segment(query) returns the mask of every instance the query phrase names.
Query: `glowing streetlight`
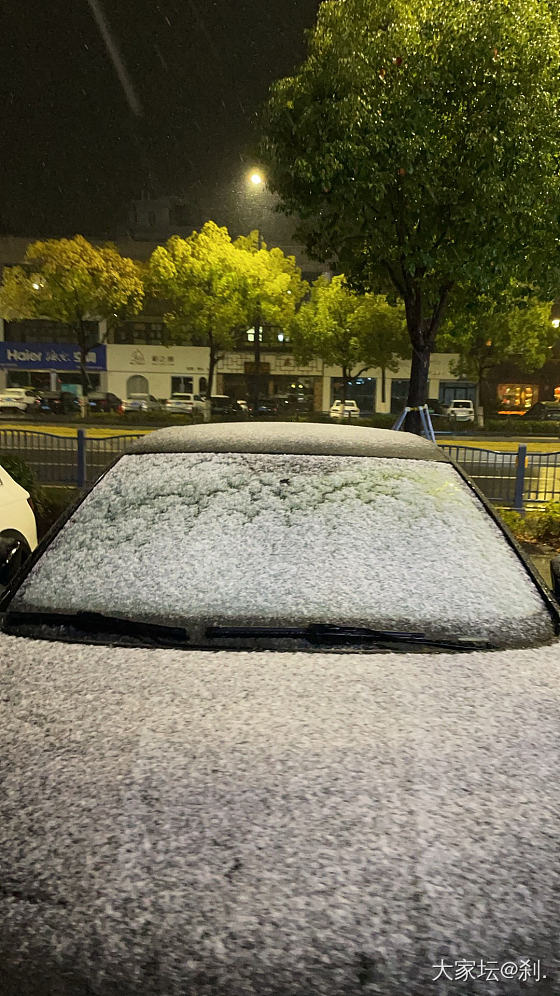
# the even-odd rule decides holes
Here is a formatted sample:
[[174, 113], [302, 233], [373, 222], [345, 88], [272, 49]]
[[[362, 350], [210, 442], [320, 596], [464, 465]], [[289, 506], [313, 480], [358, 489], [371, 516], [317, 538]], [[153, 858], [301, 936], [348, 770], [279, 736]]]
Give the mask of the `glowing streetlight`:
[[264, 183], [264, 179], [261, 173], [255, 170], [249, 176], [250, 183], [255, 187], [259, 187]]

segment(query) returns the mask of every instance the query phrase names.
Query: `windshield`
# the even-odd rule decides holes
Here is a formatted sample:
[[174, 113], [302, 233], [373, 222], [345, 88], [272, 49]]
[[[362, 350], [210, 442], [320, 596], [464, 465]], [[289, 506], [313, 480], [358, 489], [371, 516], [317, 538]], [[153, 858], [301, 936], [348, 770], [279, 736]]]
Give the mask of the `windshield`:
[[84, 501], [32, 570], [10, 606], [19, 611], [94, 612], [133, 620], [184, 627], [192, 634], [212, 625], [297, 626], [324, 624], [419, 632], [436, 637], [483, 639], [500, 646], [521, 645], [553, 637], [551, 621], [539, 593], [498, 528], [451, 465], [413, 460], [322, 456], [194, 453], [125, 455]]

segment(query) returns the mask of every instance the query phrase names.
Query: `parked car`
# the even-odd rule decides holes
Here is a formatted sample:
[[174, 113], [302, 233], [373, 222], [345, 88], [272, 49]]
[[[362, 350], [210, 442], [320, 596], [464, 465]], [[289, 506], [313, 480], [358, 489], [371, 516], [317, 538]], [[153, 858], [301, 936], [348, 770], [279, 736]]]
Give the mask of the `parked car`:
[[455, 423], [464, 422], [474, 422], [475, 416], [473, 401], [469, 399], [454, 399], [450, 404], [447, 410], [447, 415], [450, 420]]
[[253, 416], [262, 417], [276, 417], [279, 412], [279, 407], [277, 401], [272, 398], [260, 398], [255, 414], [255, 408], [254, 403], [250, 405], [249, 410]]
[[524, 413], [524, 417], [528, 419], [546, 421], [560, 421], [560, 403], [550, 402], [537, 402]]
[[0, 589], [4, 589], [37, 545], [37, 528], [29, 492], [17, 483], [1, 465], [0, 467]]
[[204, 404], [204, 399], [200, 394], [186, 393], [174, 393], [165, 403], [165, 409], [167, 413], [182, 414], [189, 414], [196, 410], [201, 410]]
[[117, 412], [122, 404], [122, 400], [112, 392], [91, 392], [87, 397], [89, 407], [92, 412]]
[[31, 415], [38, 412], [40, 402], [38, 392], [33, 388], [6, 388], [0, 391], [0, 415]]
[[412, 435], [362, 427], [271, 423], [172, 427], [146, 435], [116, 462], [36, 553], [0, 604], [1, 771], [0, 832], [0, 990], [4, 996], [83, 996], [87, 993], [240, 996], [377, 993], [398, 996], [432, 992], [441, 961], [488, 959], [510, 968], [495, 993], [523, 992], [510, 982], [522, 958], [551, 978], [560, 957], [558, 829], [559, 608], [482, 498], [437, 446]]
[[164, 405], [153, 396], [148, 394], [133, 393], [123, 400], [118, 410], [121, 414], [125, 414], [129, 412], [153, 412], [164, 411]]
[[330, 409], [330, 418], [359, 418], [360, 414], [360, 411], [355, 400], [348, 400], [345, 402], [344, 413], [342, 410], [342, 400], [335, 400]]
[[243, 417], [244, 413], [241, 407], [236, 400], [226, 395], [211, 395], [211, 412], [212, 416], [231, 417]]
[[43, 392], [41, 395], [40, 410], [45, 413], [61, 414], [66, 415], [80, 415], [81, 411], [80, 398], [71, 392], [63, 391], [61, 392]]
[[81, 412], [80, 399], [74, 394], [70, 392], [41, 392], [39, 403], [39, 414], [47, 415], [51, 414], [62, 415], [71, 415], [80, 416]]

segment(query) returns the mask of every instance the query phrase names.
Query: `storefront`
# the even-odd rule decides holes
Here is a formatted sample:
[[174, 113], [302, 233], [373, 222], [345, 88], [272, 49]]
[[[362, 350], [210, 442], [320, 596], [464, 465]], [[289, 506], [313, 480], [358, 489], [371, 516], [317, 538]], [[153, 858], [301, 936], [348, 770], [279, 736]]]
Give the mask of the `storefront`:
[[[39, 390], [52, 391], [67, 391], [78, 395], [82, 393], [80, 365], [80, 352], [76, 345], [68, 343], [20, 342], [0, 341], [0, 367], [5, 387], [32, 386]], [[105, 345], [97, 345], [88, 351], [85, 364], [91, 391], [99, 389], [101, 376], [107, 367]]]
[[[497, 385], [497, 400], [498, 410], [500, 414], [522, 414], [539, 400], [539, 385], [527, 383], [502, 383]], [[556, 400], [557, 387], [554, 391]]]

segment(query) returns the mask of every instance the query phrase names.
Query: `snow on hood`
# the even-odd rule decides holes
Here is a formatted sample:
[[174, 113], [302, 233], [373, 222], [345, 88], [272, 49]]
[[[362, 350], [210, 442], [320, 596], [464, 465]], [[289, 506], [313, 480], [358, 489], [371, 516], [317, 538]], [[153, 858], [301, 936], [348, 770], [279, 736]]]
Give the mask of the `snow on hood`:
[[[5, 996], [186, 996], [345, 996], [358, 993], [403, 996], [461, 991], [458, 983], [433, 984], [439, 962], [539, 959], [547, 979], [535, 988], [540, 993], [558, 993], [559, 799], [558, 791], [560, 654], [558, 644], [534, 650], [453, 655], [201, 653], [80, 647], [1, 636], [0, 641], [0, 735], [2, 742], [0, 845], [0, 992]], [[462, 991], [514, 995], [532, 988], [524, 983], [479, 981]]]
[[540, 594], [498, 528], [450, 464], [368, 457], [235, 453], [154, 454], [126, 455], [93, 491], [33, 569], [13, 602], [14, 609], [66, 611], [88, 611], [184, 626], [194, 633], [209, 624], [300, 625], [326, 623], [426, 632], [431, 635], [489, 640], [499, 645], [523, 645], [553, 637], [552, 624]]

